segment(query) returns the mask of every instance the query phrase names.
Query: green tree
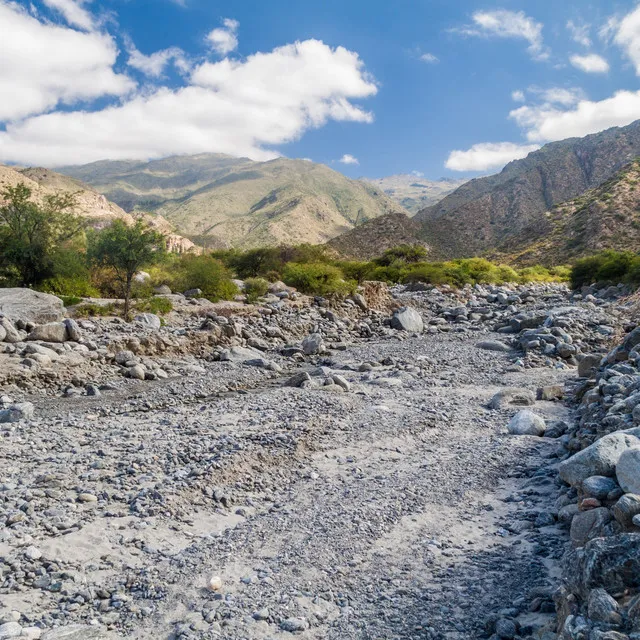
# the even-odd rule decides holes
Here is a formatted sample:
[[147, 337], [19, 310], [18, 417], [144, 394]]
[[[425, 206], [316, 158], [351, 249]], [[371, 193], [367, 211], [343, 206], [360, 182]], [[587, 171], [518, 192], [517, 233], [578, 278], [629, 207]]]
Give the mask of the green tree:
[[112, 224], [101, 231], [90, 234], [89, 238], [88, 253], [90, 261], [97, 266], [112, 268], [121, 287], [124, 300], [124, 316], [128, 320], [130, 309], [131, 289], [134, 275], [142, 268], [151, 265], [161, 259], [165, 251], [165, 240], [163, 235], [139, 219], [132, 225], [128, 225], [122, 220], [115, 220]]
[[84, 220], [72, 212], [77, 203], [76, 194], [68, 193], [46, 195], [40, 204], [32, 200], [32, 190], [23, 183], [13, 186], [6, 187], [0, 194], [0, 199], [3, 203], [0, 207], [0, 266], [8, 278], [16, 280], [20, 286], [30, 286], [37, 285], [47, 279], [55, 276], [55, 264], [56, 256], [64, 244], [80, 234], [84, 225]]

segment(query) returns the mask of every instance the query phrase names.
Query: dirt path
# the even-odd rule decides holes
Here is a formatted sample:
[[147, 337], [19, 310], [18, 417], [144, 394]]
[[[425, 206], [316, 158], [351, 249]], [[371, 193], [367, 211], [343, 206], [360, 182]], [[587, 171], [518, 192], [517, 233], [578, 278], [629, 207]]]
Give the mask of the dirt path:
[[[473, 336], [450, 334], [366, 344], [336, 355], [326, 364], [351, 382], [349, 394], [263, 385], [255, 372], [214, 362], [202, 378], [158, 386], [137, 399], [104, 396], [98, 404], [61, 403], [38, 407], [46, 418], [30, 432], [8, 436], [0, 476], [41, 490], [33, 499], [34, 510], [23, 532], [45, 557], [76, 576], [57, 591], [37, 589], [28, 584], [0, 596], [3, 610], [15, 609], [51, 625], [95, 621], [111, 627], [113, 634], [134, 638], [341, 639], [462, 639], [488, 637], [497, 618], [519, 619], [522, 637], [551, 617], [550, 594], [564, 533], [538, 516], [554, 504], [556, 445], [554, 439], [508, 436], [504, 427], [515, 410], [490, 411], [485, 404], [503, 386], [536, 387], [561, 380], [564, 373], [546, 368], [510, 374], [508, 354], [480, 351]], [[263, 391], [199, 400], [234, 379]], [[566, 417], [562, 406], [539, 402], [534, 409], [551, 420]], [[223, 581], [217, 593], [204, 588], [214, 574]], [[357, 370], [366, 361], [388, 362], [367, 372]], [[14, 553], [16, 540], [6, 538], [4, 553]], [[95, 496], [96, 501], [78, 502], [80, 493]]]

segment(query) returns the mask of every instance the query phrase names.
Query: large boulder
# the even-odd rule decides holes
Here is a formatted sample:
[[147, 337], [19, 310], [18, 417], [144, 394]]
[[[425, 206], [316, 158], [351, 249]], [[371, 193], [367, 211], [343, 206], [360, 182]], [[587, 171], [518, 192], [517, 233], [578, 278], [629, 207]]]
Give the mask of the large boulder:
[[73, 625], [47, 631], [41, 636], [41, 640], [108, 640], [114, 637], [102, 628], [98, 626]]
[[422, 317], [418, 311], [410, 307], [404, 307], [395, 312], [391, 319], [391, 326], [398, 330], [404, 330], [413, 333], [421, 333], [424, 329], [424, 323]]
[[566, 557], [565, 561], [567, 581], [572, 592], [576, 593], [585, 598], [593, 588], [602, 588], [612, 595], [622, 593], [626, 590], [640, 588], [640, 534], [634, 533], [626, 533], [613, 536], [595, 538], [588, 542], [583, 549], [579, 549]]
[[18, 422], [21, 420], [30, 420], [34, 414], [34, 405], [29, 402], [24, 402], [11, 405], [9, 407], [0, 410], [0, 423], [11, 423]]
[[620, 432], [606, 435], [591, 445], [559, 464], [559, 474], [562, 480], [573, 486], [578, 486], [589, 477], [598, 475], [610, 477], [614, 476], [616, 467], [622, 453], [628, 449], [640, 446], [640, 440], [632, 435]]
[[640, 494], [640, 446], [638, 447], [625, 450], [621, 455], [616, 466], [616, 477], [620, 486], [625, 493]]
[[511, 347], [499, 341], [495, 340], [486, 340], [477, 343], [475, 347], [485, 350], [497, 352], [507, 352], [511, 351]]
[[65, 314], [62, 300], [55, 296], [23, 288], [0, 289], [0, 313], [14, 321], [21, 320], [25, 322], [44, 323], [59, 321], [63, 319]]
[[546, 429], [546, 424], [543, 418], [529, 410], [521, 410], [512, 418], [508, 425], [508, 432], [515, 435], [525, 435], [542, 436]]
[[241, 363], [247, 360], [262, 358], [263, 354], [258, 350], [251, 348], [238, 346], [234, 346], [229, 349], [223, 350], [220, 354], [220, 361]]
[[632, 528], [634, 516], [640, 514], [640, 495], [638, 495], [627, 493], [619, 498], [619, 499], [613, 507], [612, 512], [615, 519], [624, 529]]
[[67, 341], [68, 337], [67, 326], [61, 322], [52, 322], [42, 325], [38, 325], [28, 334], [27, 339], [29, 341], [40, 341], [52, 343], [61, 343]]

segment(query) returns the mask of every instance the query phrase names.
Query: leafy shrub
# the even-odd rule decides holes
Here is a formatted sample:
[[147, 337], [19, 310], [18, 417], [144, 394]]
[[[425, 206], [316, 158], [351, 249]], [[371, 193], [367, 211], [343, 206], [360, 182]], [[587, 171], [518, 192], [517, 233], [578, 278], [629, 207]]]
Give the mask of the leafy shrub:
[[203, 297], [213, 302], [231, 299], [238, 293], [238, 289], [231, 279], [231, 274], [222, 262], [208, 255], [194, 255], [188, 254], [183, 256], [177, 267], [177, 272], [172, 284], [172, 289], [180, 291], [196, 288], [201, 289]]
[[640, 255], [630, 252], [622, 252], [610, 250], [606, 250], [593, 255], [577, 260], [571, 271], [571, 283], [574, 288], [599, 282], [606, 282], [614, 284], [622, 282], [633, 284], [640, 284]]
[[387, 250], [379, 257], [373, 260], [378, 266], [390, 266], [395, 263], [408, 264], [424, 262], [427, 256], [427, 251], [425, 247], [421, 245], [401, 245]]
[[346, 279], [355, 280], [359, 285], [366, 280], [372, 280], [372, 274], [376, 267], [372, 262], [350, 261], [340, 261], [335, 263], [342, 271]]
[[173, 310], [173, 303], [168, 299], [160, 296], [156, 296], [140, 301], [138, 301], [135, 306], [138, 311], [152, 313], [158, 315], [167, 314]]
[[74, 306], [82, 302], [82, 298], [73, 296], [71, 296], [59, 295], [60, 299], [62, 300], [63, 304], [65, 307], [69, 307]]
[[263, 278], [249, 278], [245, 280], [245, 293], [249, 302], [254, 302], [259, 298], [267, 294], [269, 287], [269, 282]]
[[355, 292], [356, 282], [348, 282], [344, 280], [344, 275], [338, 267], [322, 263], [312, 263], [306, 264], [290, 263], [285, 266], [283, 273], [283, 279], [285, 283], [306, 294], [313, 295], [343, 297]]

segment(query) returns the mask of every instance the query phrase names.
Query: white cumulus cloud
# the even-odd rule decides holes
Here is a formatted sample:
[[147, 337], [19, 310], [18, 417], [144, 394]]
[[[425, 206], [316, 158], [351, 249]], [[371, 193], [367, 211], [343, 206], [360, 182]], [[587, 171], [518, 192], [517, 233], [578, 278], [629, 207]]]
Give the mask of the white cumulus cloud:
[[578, 54], [570, 56], [570, 61], [573, 66], [587, 73], [607, 73], [610, 68], [609, 63], [601, 55], [593, 54], [579, 55]]
[[144, 74], [152, 78], [161, 78], [166, 68], [171, 62], [182, 72], [187, 72], [189, 69], [189, 64], [186, 59], [184, 53], [180, 48], [172, 47], [146, 55], [140, 52], [131, 41], [127, 39], [127, 49], [129, 56], [127, 63], [129, 66], [138, 70]]
[[278, 156], [270, 147], [296, 140], [307, 130], [323, 126], [330, 120], [372, 123], [373, 115], [352, 101], [371, 97], [377, 93], [376, 83], [367, 73], [358, 55], [342, 47], [332, 48], [320, 41], [308, 40], [250, 56], [242, 61], [224, 59], [216, 63], [203, 63], [192, 72], [189, 85], [176, 89], [161, 87], [150, 92], [138, 93], [124, 102], [94, 111], [80, 110], [49, 113], [6, 124], [6, 130], [0, 133], [0, 160], [52, 166], [89, 162], [101, 159], [146, 159], [184, 153], [218, 152], [264, 160]]
[[521, 39], [529, 42], [528, 51], [533, 58], [539, 60], [546, 60], [549, 56], [548, 50], [545, 48], [542, 34], [543, 24], [526, 15], [522, 10], [518, 12], [502, 9], [491, 11], [477, 11], [472, 15], [473, 25], [453, 30], [464, 35], [517, 39]]
[[344, 154], [339, 161], [340, 163], [348, 165], [359, 165], [359, 161], [357, 158], [350, 154]]
[[538, 149], [540, 145], [524, 145], [508, 142], [476, 144], [467, 150], [455, 150], [451, 152], [445, 164], [446, 168], [455, 171], [486, 171], [501, 168], [510, 161], [523, 158], [533, 151]]
[[516, 90], [512, 92], [511, 97], [514, 102], [525, 102], [525, 95], [523, 91], [521, 90]]
[[83, 8], [82, 4], [85, 4], [86, 0], [43, 0], [45, 5], [61, 13], [68, 24], [75, 26], [88, 31], [94, 29], [94, 20], [91, 14]]
[[570, 109], [561, 109], [548, 104], [537, 106], [524, 106], [511, 112], [510, 117], [525, 130], [527, 139], [533, 142], [550, 142], [572, 137], [581, 137], [616, 126], [626, 126], [640, 117], [640, 92], [618, 91], [612, 96], [600, 101], [581, 100]]
[[621, 47], [636, 69], [636, 74], [640, 76], [640, 4], [637, 8], [628, 14], [618, 23], [614, 23], [612, 28], [617, 28], [614, 38], [614, 43]]
[[114, 72], [113, 68], [119, 51], [111, 36], [94, 32], [88, 33], [62, 26], [39, 21], [16, 4], [0, 0], [0, 22], [2, 29], [0, 40], [0, 59], [12, 63], [0, 65], [0, 95], [5, 97], [0, 102], [0, 122], [22, 118], [49, 110], [60, 104], [72, 105], [78, 101], [94, 99], [105, 96], [121, 96], [135, 88], [135, 83], [125, 75]]
[[220, 55], [224, 56], [236, 50], [238, 46], [237, 32], [239, 27], [239, 21], [227, 18], [223, 20], [223, 27], [212, 30], [207, 36], [207, 40], [211, 48]]

